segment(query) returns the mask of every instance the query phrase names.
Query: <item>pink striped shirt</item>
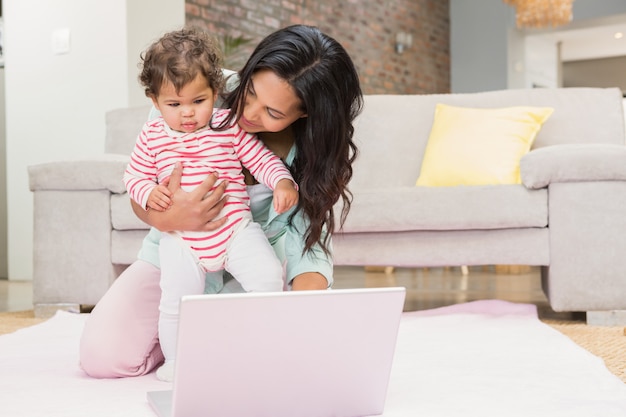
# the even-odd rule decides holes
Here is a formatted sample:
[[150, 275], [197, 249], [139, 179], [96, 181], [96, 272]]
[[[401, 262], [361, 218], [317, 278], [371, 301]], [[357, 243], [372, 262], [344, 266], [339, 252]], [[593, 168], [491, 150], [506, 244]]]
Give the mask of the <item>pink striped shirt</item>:
[[[194, 190], [210, 173], [217, 173], [219, 177], [218, 184], [223, 180], [230, 181], [224, 195], [229, 195], [229, 199], [218, 217], [228, 216], [229, 220], [222, 228], [212, 232], [192, 232], [184, 231], [176, 232], [194, 252], [202, 266], [209, 271], [215, 271], [223, 268], [226, 252], [226, 245], [239, 223], [246, 224], [252, 219], [249, 207], [249, 200], [242, 171], [243, 164], [257, 180], [273, 190], [280, 179], [293, 179], [289, 171], [278, 157], [271, 152], [255, 135], [246, 132], [234, 122], [227, 130], [215, 131], [207, 127], [191, 133], [174, 132], [167, 126], [162, 116], [146, 123], [139, 135], [124, 176], [124, 183], [131, 198], [145, 209], [150, 192], [160, 183], [166, 180], [170, 175], [176, 162], [181, 162], [184, 168], [180, 187], [186, 191]], [[215, 109], [212, 122], [217, 125], [229, 114], [229, 110]]]

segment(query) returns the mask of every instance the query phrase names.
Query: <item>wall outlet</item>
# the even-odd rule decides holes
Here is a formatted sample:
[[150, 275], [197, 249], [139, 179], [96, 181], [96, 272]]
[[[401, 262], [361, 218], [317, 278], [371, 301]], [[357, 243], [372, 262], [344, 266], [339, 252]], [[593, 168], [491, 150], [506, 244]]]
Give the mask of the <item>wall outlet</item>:
[[53, 31], [51, 41], [52, 48], [52, 52], [57, 55], [70, 53], [70, 28], [62, 28]]

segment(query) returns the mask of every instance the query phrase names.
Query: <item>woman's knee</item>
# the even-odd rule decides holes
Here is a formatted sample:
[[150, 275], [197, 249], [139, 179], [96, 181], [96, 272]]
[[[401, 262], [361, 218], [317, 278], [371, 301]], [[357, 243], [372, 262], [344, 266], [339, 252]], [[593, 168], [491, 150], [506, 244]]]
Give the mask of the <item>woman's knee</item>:
[[88, 375], [99, 378], [141, 375], [148, 372], [162, 359], [158, 345], [158, 307], [160, 296], [159, 278], [160, 270], [147, 262], [136, 261], [118, 278], [92, 311], [86, 321], [81, 338], [79, 351], [81, 367]]

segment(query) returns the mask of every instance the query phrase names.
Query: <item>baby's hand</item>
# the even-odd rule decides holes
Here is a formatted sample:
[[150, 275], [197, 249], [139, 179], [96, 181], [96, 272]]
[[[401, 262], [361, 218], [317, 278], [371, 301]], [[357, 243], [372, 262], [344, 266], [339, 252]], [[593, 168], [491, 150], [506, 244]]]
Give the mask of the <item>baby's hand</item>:
[[165, 184], [160, 184], [152, 190], [149, 196], [147, 204], [147, 208], [152, 209], [158, 211], [164, 211], [168, 209], [172, 204], [171, 198], [172, 194]]
[[298, 203], [299, 195], [294, 183], [288, 179], [281, 179], [277, 184], [274, 190], [273, 196], [273, 200], [274, 210], [279, 214], [283, 213], [290, 209]]

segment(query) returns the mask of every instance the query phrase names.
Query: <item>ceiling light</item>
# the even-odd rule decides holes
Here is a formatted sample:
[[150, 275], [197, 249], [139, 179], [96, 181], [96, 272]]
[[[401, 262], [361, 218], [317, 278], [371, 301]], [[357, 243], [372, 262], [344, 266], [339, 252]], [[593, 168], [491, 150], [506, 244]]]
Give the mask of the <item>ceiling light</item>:
[[620, 39], [624, 36], [622, 32], [615, 32], [614, 34], [614, 38], [616, 39]]
[[564, 25], [568, 23], [572, 20], [572, 4], [574, 0], [503, 0], [504, 3], [514, 6], [516, 10], [516, 24], [518, 28], [541, 28], [550, 26], [554, 27]]

